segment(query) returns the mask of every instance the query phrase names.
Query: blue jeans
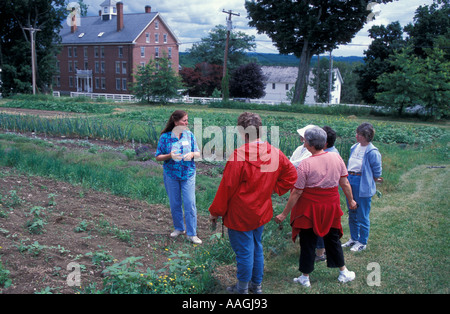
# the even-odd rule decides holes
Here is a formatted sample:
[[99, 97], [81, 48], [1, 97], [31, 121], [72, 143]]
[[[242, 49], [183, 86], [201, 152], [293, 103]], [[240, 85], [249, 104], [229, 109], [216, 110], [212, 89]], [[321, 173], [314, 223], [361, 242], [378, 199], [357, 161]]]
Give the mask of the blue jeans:
[[352, 189], [353, 198], [359, 206], [356, 210], [349, 210], [349, 224], [350, 234], [352, 239], [361, 243], [365, 245], [367, 244], [370, 230], [370, 221], [369, 217], [371, 206], [371, 197], [359, 197], [359, 193], [361, 176], [349, 175], [348, 179]]
[[[185, 231], [184, 220], [186, 223], [186, 234], [189, 236], [195, 236], [197, 227], [197, 212], [195, 198], [195, 174], [186, 180], [177, 180], [170, 177], [164, 172], [164, 183], [167, 194], [168, 194], [173, 223], [175, 230]], [[183, 218], [183, 206], [184, 208], [184, 219]]]
[[237, 269], [237, 279], [242, 282], [247, 282], [251, 281], [255, 284], [261, 284], [263, 278], [264, 260], [262, 243], [261, 243], [264, 226], [250, 231], [244, 232], [228, 229], [228, 233], [231, 246], [236, 255]]

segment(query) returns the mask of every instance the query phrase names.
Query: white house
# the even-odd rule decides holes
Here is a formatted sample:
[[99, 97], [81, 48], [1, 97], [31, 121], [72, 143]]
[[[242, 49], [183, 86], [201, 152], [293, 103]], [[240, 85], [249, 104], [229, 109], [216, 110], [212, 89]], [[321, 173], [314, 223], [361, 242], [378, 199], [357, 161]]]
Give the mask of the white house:
[[[289, 102], [287, 98], [287, 92], [294, 87], [297, 79], [298, 71], [298, 67], [268, 66], [261, 66], [262, 70], [267, 79], [265, 91], [266, 95], [260, 100], [279, 102]], [[340, 99], [343, 80], [338, 68], [333, 69], [333, 70], [336, 79], [334, 82], [334, 90], [332, 91], [331, 104], [340, 104]], [[307, 104], [311, 104], [315, 103], [315, 89], [309, 85], [308, 86], [305, 102]], [[311, 82], [314, 75], [311, 70], [309, 77], [309, 81]]]

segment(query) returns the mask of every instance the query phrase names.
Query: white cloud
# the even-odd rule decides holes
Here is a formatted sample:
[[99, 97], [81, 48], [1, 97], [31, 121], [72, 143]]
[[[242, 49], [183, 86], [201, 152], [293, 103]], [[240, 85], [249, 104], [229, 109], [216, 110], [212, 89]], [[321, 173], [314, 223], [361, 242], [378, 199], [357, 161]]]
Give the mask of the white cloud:
[[[158, 1], [144, 0], [123, 0], [125, 13], [136, 13], [143, 12], [146, 5], [152, 6], [152, 11], [160, 12], [182, 43], [180, 50], [184, 51], [195, 42], [199, 42], [202, 38], [208, 35], [208, 31], [220, 24], [225, 25], [227, 15], [221, 10], [230, 10], [241, 15], [232, 17], [233, 27], [236, 31], [242, 31], [250, 35], [256, 35], [257, 52], [278, 53], [277, 49], [273, 46], [270, 39], [265, 35], [258, 35], [256, 29], [249, 27], [245, 5], [245, 0], [162, 0]], [[367, 23], [363, 29], [358, 33], [349, 45], [342, 46], [332, 53], [336, 55], [349, 56], [355, 55], [362, 56], [371, 41], [368, 35], [368, 30], [374, 25], [385, 25], [398, 20], [403, 27], [413, 21], [414, 13], [418, 6], [432, 4], [433, 0], [401, 0], [386, 4], [377, 5], [375, 9], [380, 12], [374, 21]], [[105, 0], [83, 0], [89, 7], [88, 15], [97, 15], [101, 4]]]

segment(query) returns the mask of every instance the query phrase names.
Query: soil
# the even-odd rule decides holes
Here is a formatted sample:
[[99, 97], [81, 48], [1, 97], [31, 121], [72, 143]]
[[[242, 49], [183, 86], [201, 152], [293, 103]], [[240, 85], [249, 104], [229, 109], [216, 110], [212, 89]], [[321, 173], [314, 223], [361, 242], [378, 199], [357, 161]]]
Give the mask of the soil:
[[[155, 270], [162, 269], [171, 252], [183, 247], [194, 248], [184, 235], [174, 239], [169, 236], [173, 229], [170, 210], [167, 206], [149, 204], [145, 202], [88, 189], [48, 178], [29, 175], [21, 173], [12, 168], [0, 167], [0, 253], [1, 268], [8, 270], [12, 285], [7, 288], [0, 288], [0, 294], [28, 294], [49, 291], [53, 293], [74, 294], [77, 290], [67, 285], [66, 278], [74, 269], [68, 267], [69, 263], [75, 262], [85, 266], [81, 274], [82, 287], [94, 281], [100, 286], [103, 279], [102, 270], [113, 262], [97, 265], [89, 254], [101, 252], [107, 253], [114, 258], [115, 263], [132, 256], [142, 256], [141, 262], [144, 270], [148, 267]], [[215, 276], [218, 280], [218, 290], [234, 282], [235, 268], [232, 264], [215, 270]], [[31, 208], [40, 207], [45, 223], [42, 234], [34, 234], [29, 231], [26, 223], [32, 219]], [[210, 229], [208, 217], [198, 215], [198, 235], [206, 244], [213, 233]], [[131, 231], [132, 241], [122, 241], [104, 226], [109, 226], [117, 230]], [[58, 145], [64, 145], [69, 149], [84, 149], [75, 143], [61, 143], [61, 138], [48, 139]], [[206, 173], [215, 165], [198, 163], [198, 171]], [[119, 146], [124, 145], [111, 142], [88, 140], [96, 145]], [[141, 164], [148, 167], [162, 167], [159, 163], [149, 160]], [[82, 230], [75, 231], [83, 221], [88, 223]], [[24, 109], [15, 112], [28, 113]], [[29, 137], [37, 134], [24, 134]], [[125, 145], [131, 147], [130, 142]]]

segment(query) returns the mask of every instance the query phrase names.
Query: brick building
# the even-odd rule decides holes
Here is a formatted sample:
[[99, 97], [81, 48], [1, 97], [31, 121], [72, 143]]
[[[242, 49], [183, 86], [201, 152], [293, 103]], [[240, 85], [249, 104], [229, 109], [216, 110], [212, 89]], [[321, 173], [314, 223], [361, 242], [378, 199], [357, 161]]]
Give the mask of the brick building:
[[57, 65], [58, 73], [54, 78], [53, 89], [64, 94], [71, 92], [81, 92], [119, 94], [130, 94], [129, 84], [134, 81], [133, 74], [138, 66], [142, 66], [148, 63], [150, 59], [156, 59], [165, 55], [169, 58], [172, 67], [178, 74], [179, 60], [179, 42], [176, 36], [159, 13], [151, 11], [150, 5], [143, 8], [144, 13], [130, 14], [123, 14], [123, 3], [112, 0], [107, 0], [100, 4], [99, 16], [84, 17], [80, 18], [76, 14], [71, 15], [72, 27], [65, 22], [60, 32], [62, 49], [57, 58]]

